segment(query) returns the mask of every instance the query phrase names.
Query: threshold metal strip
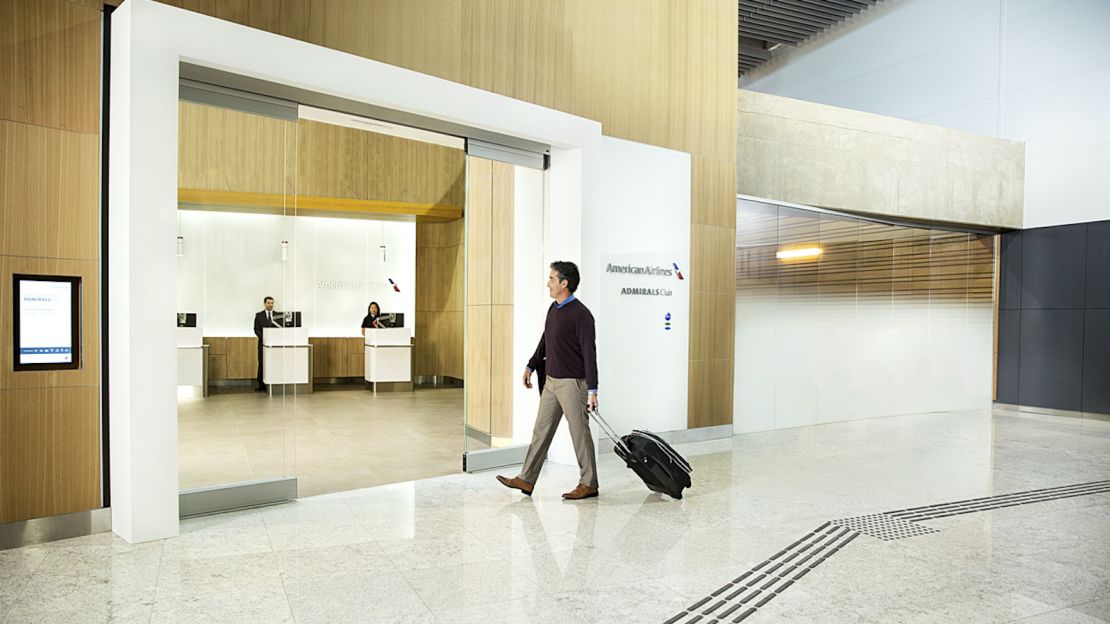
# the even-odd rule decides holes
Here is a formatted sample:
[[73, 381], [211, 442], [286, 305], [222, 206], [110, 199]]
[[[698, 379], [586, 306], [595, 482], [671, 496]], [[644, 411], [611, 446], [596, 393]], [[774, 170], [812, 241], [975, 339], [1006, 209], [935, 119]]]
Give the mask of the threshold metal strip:
[[469, 473], [515, 465], [523, 464], [527, 450], [527, 445], [515, 445], [504, 447], [466, 451], [463, 456], [463, 471]]
[[741, 622], [761, 608], [861, 534], [887, 541], [940, 532], [935, 528], [919, 525], [920, 521], [993, 510], [1014, 506], [1110, 492], [1110, 479], [951, 502], [828, 521], [761, 563], [664, 622], [670, 624]]
[[184, 518], [277, 504], [291, 501], [297, 497], [297, 477], [280, 477], [275, 478], [186, 490], [179, 492], [179, 517]]

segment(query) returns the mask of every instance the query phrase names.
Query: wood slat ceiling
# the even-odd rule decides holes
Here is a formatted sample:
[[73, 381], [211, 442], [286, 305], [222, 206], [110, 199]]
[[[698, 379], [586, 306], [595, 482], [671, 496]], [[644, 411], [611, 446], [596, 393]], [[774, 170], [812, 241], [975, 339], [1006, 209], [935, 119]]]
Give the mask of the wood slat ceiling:
[[741, 76], [772, 58], [775, 52], [789, 46], [797, 46], [813, 36], [875, 4], [878, 0], [738, 0], [739, 15], [738, 30], [739, 41], [738, 54], [738, 69]]

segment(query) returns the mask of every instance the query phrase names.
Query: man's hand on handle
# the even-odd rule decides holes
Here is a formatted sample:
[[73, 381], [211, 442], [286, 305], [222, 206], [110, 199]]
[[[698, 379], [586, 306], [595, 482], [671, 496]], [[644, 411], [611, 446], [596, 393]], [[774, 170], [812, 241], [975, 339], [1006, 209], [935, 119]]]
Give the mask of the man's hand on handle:
[[526, 367], [526, 368], [523, 374], [523, 384], [527, 389], [531, 389], [533, 386], [531, 380], [532, 370]]
[[590, 393], [588, 396], [588, 401], [587, 403], [588, 411], [596, 411], [598, 408], [598, 398], [596, 393]]

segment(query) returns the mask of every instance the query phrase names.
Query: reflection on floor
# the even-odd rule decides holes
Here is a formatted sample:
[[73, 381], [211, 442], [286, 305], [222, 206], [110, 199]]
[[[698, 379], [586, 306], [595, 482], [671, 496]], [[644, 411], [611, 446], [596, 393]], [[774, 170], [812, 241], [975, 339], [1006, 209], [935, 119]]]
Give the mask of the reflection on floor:
[[179, 438], [180, 488], [185, 489], [287, 475], [296, 475], [301, 497], [458, 473], [462, 468], [463, 438], [463, 391], [459, 389], [434, 389], [378, 394], [350, 387], [335, 389], [317, 385], [317, 392], [284, 397], [253, 393], [213, 394], [206, 398], [179, 399]]
[[[980, 497], [1110, 479], [1110, 422], [970, 412], [909, 416], [801, 428], [678, 446], [695, 467], [693, 487], [681, 502], [649, 493], [612, 454], [600, 460], [601, 497], [572, 504], [558, 497], [577, 483], [577, 467], [548, 464], [532, 499], [499, 486], [491, 473], [453, 476], [304, 499], [282, 506], [187, 520], [178, 539], [132, 546], [106, 534], [0, 553], [0, 620], [6, 622], [204, 622], [549, 623], [663, 623], [827, 522]], [[888, 540], [863, 533], [742, 622], [927, 623], [1019, 621], [1028, 624], [1103, 622], [1110, 615], [1110, 494], [1098, 493], [981, 510], [920, 521], [936, 531]]]

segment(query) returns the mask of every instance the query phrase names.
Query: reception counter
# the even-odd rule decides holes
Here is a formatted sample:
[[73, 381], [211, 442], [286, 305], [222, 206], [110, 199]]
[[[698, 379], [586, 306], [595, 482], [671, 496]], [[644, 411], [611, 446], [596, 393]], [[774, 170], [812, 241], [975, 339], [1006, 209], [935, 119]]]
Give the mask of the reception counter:
[[412, 391], [412, 339], [411, 330], [407, 328], [384, 328], [380, 329], [365, 329], [365, 380], [372, 391]]
[[203, 343], [203, 338], [201, 330], [195, 327], [177, 327], [177, 386], [199, 387], [201, 396], [208, 396], [208, 345]]
[[[308, 337], [308, 343], [311, 347], [312, 376], [315, 383], [339, 383], [353, 381], [363, 382], [365, 370], [365, 339], [361, 336], [331, 337], [314, 337]], [[210, 346], [208, 357], [208, 375], [213, 386], [253, 386], [257, 368], [257, 339], [252, 336], [204, 336], [203, 343]]]
[[263, 328], [263, 382], [268, 386], [304, 385], [308, 392], [312, 393], [312, 347], [309, 342], [306, 328], [293, 327], [289, 328]]

